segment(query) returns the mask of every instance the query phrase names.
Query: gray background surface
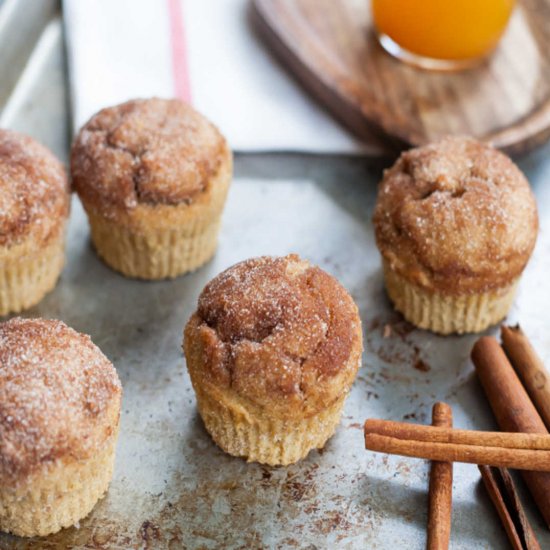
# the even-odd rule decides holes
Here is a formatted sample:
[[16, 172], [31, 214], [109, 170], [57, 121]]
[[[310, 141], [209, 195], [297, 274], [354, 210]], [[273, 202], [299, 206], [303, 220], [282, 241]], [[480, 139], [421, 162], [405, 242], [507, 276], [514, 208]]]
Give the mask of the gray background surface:
[[[443, 399], [453, 406], [456, 427], [486, 429], [497, 428], [468, 358], [475, 336], [441, 338], [412, 328], [394, 313], [384, 293], [381, 270], [370, 221], [381, 167], [360, 159], [276, 154], [236, 157], [235, 178], [225, 213], [218, 253], [209, 264], [197, 272], [168, 282], [147, 283], [125, 279], [101, 264], [90, 246], [87, 223], [78, 200], [74, 198], [69, 230], [66, 267], [57, 288], [41, 304], [24, 315], [60, 318], [79, 331], [87, 332], [115, 364], [124, 385], [124, 398], [116, 469], [110, 492], [80, 525], [44, 539], [24, 540], [0, 534], [0, 548], [367, 548], [424, 548], [425, 540], [428, 465], [421, 461], [364, 452], [361, 425], [368, 416], [428, 422], [433, 401]], [[312, 452], [306, 460], [286, 468], [266, 468], [224, 455], [211, 441], [198, 416], [181, 349], [182, 329], [204, 284], [223, 269], [239, 260], [262, 254], [282, 254], [297, 252], [341, 279], [360, 306], [365, 335], [365, 352], [362, 367], [347, 403], [340, 428], [322, 452]], [[62, 42], [62, 25], [56, 1], [0, 0], [0, 124], [34, 135], [66, 162], [69, 144], [69, 110]], [[541, 214], [541, 231], [535, 254], [525, 273], [509, 320], [521, 322], [544, 359], [550, 362], [550, 309], [549, 270], [550, 150], [548, 146], [519, 161], [535, 189]], [[452, 548], [499, 548], [508, 545], [502, 528], [480, 483], [476, 466], [455, 465]], [[550, 547], [550, 534], [518, 479], [524, 501], [543, 548]], [[391, 327], [391, 336], [384, 338], [385, 326]]]

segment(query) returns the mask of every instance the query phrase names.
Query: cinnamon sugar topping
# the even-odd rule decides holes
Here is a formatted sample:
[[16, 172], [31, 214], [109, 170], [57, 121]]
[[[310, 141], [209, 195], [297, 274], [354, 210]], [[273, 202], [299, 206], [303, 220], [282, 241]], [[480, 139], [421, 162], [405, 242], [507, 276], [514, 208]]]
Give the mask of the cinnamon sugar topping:
[[231, 388], [241, 395], [262, 403], [274, 396], [282, 395], [299, 401], [332, 399], [342, 393], [351, 383], [358, 367], [361, 350], [361, 331], [357, 308], [346, 290], [332, 276], [293, 255], [282, 258], [263, 257], [242, 262], [225, 271], [208, 284], [200, 296], [197, 313], [191, 319], [186, 330], [186, 350], [200, 340], [205, 357], [204, 374], [215, 384]]
[[516, 165], [507, 157], [493, 148], [468, 138], [453, 137], [403, 153], [394, 166], [385, 172], [380, 188], [374, 215], [376, 238], [379, 249], [394, 270], [423, 287], [456, 292], [480, 291], [505, 286], [521, 273], [534, 247], [538, 225], [536, 204], [528, 183]]
[[87, 199], [88, 204], [95, 204], [100, 213], [109, 214], [114, 209], [132, 209], [141, 204], [178, 204], [192, 201], [195, 195], [203, 191], [210, 177], [217, 171], [226, 146], [224, 138], [214, 126], [189, 106], [178, 100], [148, 99], [131, 101], [117, 106], [104, 109], [91, 118], [78, 135], [74, 143], [71, 156], [71, 171], [74, 185], [79, 194]]
[[51, 235], [57, 232], [66, 219], [69, 209], [69, 192], [67, 180], [61, 163], [44, 147], [30, 137], [8, 130], [0, 129], [0, 245], [9, 245], [19, 242], [22, 237], [33, 236], [41, 245]]
[[0, 324], [0, 482], [14, 484], [46, 465], [58, 459], [84, 459], [97, 451], [116, 429], [120, 405], [121, 386], [114, 367], [87, 336], [77, 333], [60, 321], [16, 318]]

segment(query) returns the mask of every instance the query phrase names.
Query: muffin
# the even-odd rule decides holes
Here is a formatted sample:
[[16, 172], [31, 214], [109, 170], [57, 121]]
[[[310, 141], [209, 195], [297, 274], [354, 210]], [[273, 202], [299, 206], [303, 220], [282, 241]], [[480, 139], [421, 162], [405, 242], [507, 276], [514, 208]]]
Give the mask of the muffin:
[[518, 281], [533, 251], [538, 229], [538, 218], [535, 200], [525, 177], [510, 159], [490, 146], [462, 137], [447, 137], [435, 143], [404, 152], [391, 169], [385, 171], [380, 187], [373, 217], [377, 245], [382, 257], [386, 289], [395, 307], [414, 325], [443, 334], [481, 331], [505, 317], [513, 301]]
[[121, 386], [114, 367], [87, 336], [77, 333], [60, 321], [15, 318], [0, 325], [0, 530], [23, 536], [49, 535], [74, 524], [87, 515], [107, 490], [112, 475], [119, 421]]
[[147, 279], [172, 278], [201, 266], [213, 256], [216, 248], [221, 216], [232, 175], [232, 155], [224, 138], [214, 126], [189, 106], [178, 100], [148, 99], [132, 101], [100, 111], [81, 129], [72, 147], [71, 162], [72, 183], [80, 198], [89, 218], [92, 240], [99, 255], [108, 265], [126, 276]]
[[56, 284], [64, 264], [65, 227], [69, 213], [70, 195], [68, 184], [63, 167], [51, 152], [31, 138], [12, 131], [0, 129], [0, 316], [13, 312], [17, 313], [38, 303]]
[[311, 449], [322, 448], [336, 429], [346, 397], [360, 365], [362, 350], [362, 331], [357, 307], [348, 292], [331, 276], [293, 254], [282, 258], [263, 257], [242, 262], [221, 273], [206, 286], [199, 298], [197, 310], [188, 321], [184, 334], [184, 351], [200, 414], [207, 430], [218, 445], [229, 454], [269, 465], [288, 465], [305, 457]]

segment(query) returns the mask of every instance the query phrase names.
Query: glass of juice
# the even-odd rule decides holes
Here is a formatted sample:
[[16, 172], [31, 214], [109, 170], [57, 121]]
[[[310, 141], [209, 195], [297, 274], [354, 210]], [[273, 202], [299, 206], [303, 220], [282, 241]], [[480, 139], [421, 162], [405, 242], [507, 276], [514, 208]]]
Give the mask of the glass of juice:
[[486, 57], [496, 46], [507, 25], [516, 0], [371, 0], [374, 25], [381, 45], [392, 55], [409, 63], [426, 68], [444, 70], [453, 70], [472, 66]]

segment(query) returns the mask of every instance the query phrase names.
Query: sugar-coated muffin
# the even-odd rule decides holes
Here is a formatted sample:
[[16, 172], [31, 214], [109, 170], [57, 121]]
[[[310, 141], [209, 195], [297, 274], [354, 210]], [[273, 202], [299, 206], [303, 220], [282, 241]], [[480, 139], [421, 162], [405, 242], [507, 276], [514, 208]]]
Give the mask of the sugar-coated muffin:
[[55, 286], [63, 267], [64, 259], [65, 228], [69, 213], [70, 195], [67, 179], [62, 165], [49, 150], [29, 137], [12, 131], [0, 129], [0, 316], [19, 312], [36, 304]]
[[74, 524], [87, 515], [106, 492], [112, 476], [121, 402], [121, 386], [114, 367], [88, 337], [73, 330], [60, 321], [16, 318], [0, 324], [0, 530], [23, 536], [49, 535]]
[[216, 248], [221, 217], [232, 175], [232, 156], [225, 139], [213, 125], [188, 105], [178, 100], [146, 99], [130, 101], [117, 106], [104, 109], [92, 117], [77, 136], [72, 147], [71, 162], [72, 183], [80, 198], [89, 218], [93, 243], [98, 253], [109, 266], [127, 276], [148, 279], [171, 278], [200, 267], [212, 257]]
[[271, 465], [286, 465], [304, 458], [311, 449], [322, 448], [334, 432], [339, 421], [345, 400], [361, 362], [362, 334], [358, 310], [352, 298], [336, 279], [295, 255], [283, 257], [262, 257], [242, 262], [221, 273], [207, 285], [199, 297], [198, 308], [187, 323], [184, 334], [184, 351], [200, 414], [208, 431], [216, 443], [228, 454]]
[[518, 168], [508, 157], [491, 147], [466, 137], [449, 137], [432, 144], [404, 152], [392, 168], [386, 171], [380, 186], [373, 219], [377, 245], [382, 255], [386, 289], [395, 307], [414, 325], [443, 334], [481, 331], [505, 317], [513, 301], [518, 281], [533, 251], [538, 231], [538, 218], [535, 200], [527, 180]]

